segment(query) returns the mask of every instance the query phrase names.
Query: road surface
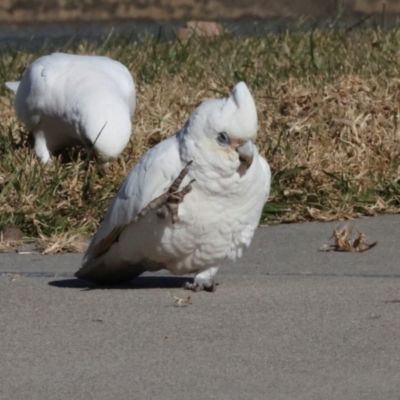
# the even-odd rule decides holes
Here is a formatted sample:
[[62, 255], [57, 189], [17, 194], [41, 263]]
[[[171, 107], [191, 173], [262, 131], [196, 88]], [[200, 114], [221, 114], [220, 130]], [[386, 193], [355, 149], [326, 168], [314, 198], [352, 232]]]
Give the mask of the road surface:
[[189, 294], [180, 288], [185, 279], [153, 274], [139, 279], [122, 288], [94, 288], [74, 278], [73, 273], [78, 269], [82, 254], [49, 255], [0, 253], [0, 400], [87, 399], [172, 399], [252, 399], [325, 399], [400, 400], [400, 216], [383, 216], [352, 221], [355, 230], [362, 230], [371, 241], [379, 240], [377, 247], [363, 253], [319, 252], [319, 248], [329, 240], [336, 223], [308, 223], [259, 228], [251, 248], [240, 262], [224, 266], [217, 276], [219, 285], [216, 293], [195, 293], [191, 295], [192, 306], [184, 308], [174, 307], [173, 295], [184, 298]]

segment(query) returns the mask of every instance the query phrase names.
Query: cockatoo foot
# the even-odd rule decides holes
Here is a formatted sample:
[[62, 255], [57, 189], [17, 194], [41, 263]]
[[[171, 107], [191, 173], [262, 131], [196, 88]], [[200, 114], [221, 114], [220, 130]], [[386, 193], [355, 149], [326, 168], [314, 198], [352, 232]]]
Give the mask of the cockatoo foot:
[[152, 201], [139, 213], [139, 217], [143, 217], [145, 215], [151, 210], [157, 209], [156, 215], [160, 218], [165, 219], [169, 215], [171, 215], [171, 220], [173, 224], [177, 221], [178, 217], [178, 210], [179, 204], [183, 202], [184, 198], [192, 189], [191, 184], [196, 180], [194, 179], [192, 180], [185, 186], [179, 191], [179, 187], [185, 177], [189, 171], [189, 168], [193, 161], [190, 161], [180, 173], [176, 179], [175, 179], [167, 192], [158, 197]]
[[194, 292], [204, 291], [211, 292], [215, 292], [216, 290], [216, 285], [215, 281], [212, 280], [208, 282], [196, 282], [196, 281], [192, 283], [191, 282], [187, 282], [183, 285], [183, 289], [188, 290], [190, 290]]

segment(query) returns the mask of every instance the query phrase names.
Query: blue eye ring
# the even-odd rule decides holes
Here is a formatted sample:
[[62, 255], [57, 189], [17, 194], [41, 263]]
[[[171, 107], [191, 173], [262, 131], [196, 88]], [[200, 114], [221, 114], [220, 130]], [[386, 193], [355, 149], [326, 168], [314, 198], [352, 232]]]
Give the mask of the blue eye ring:
[[225, 147], [229, 146], [231, 144], [231, 140], [227, 133], [223, 132], [219, 132], [217, 137], [216, 139], [219, 145]]

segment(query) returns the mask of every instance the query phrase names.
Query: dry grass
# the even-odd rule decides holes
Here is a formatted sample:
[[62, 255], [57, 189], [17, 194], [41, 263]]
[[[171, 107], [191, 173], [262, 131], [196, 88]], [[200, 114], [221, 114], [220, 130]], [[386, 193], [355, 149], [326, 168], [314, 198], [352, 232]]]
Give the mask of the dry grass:
[[23, 241], [6, 241], [0, 240], [0, 253], [13, 251], [15, 249], [22, 246], [23, 245]]
[[21, 246], [23, 243], [23, 235], [22, 231], [17, 228], [9, 227], [5, 229], [3, 229], [0, 233], [0, 252], [11, 251], [11, 250]]
[[[128, 38], [112, 38], [102, 45], [90, 43], [70, 44], [61, 50], [85, 54], [104, 54], [121, 61], [131, 70], [137, 84], [138, 105], [131, 142], [119, 159], [106, 172], [87, 159], [86, 154], [72, 151], [66, 155], [74, 160], [63, 164], [60, 157], [49, 170], [41, 166], [29, 147], [26, 133], [17, 121], [12, 108], [12, 95], [3, 86], [0, 90], [0, 229], [6, 226], [19, 226], [27, 237], [62, 238], [78, 235], [88, 237], [94, 232], [124, 177], [145, 151], [180, 128], [197, 103], [207, 98], [226, 95], [237, 81], [245, 80], [255, 97], [259, 115], [258, 147], [273, 169], [272, 194], [262, 216], [262, 223], [349, 219], [362, 215], [398, 212], [400, 201], [400, 176], [399, 161], [400, 143], [399, 110], [400, 88], [400, 31], [394, 30], [381, 32], [374, 30], [350, 31], [334, 30], [259, 35], [251, 38], [221, 37], [209, 43], [194, 37], [186, 44], [146, 38], [135, 44], [128, 43]], [[5, 81], [18, 79], [27, 65], [39, 55], [50, 51], [48, 46], [36, 54], [9, 51], [3, 54], [0, 65], [0, 73]]]
[[88, 246], [89, 241], [78, 235], [71, 234], [67, 233], [55, 235], [49, 238], [47, 237], [43, 237], [37, 241], [36, 246], [37, 250], [43, 255], [69, 252], [72, 253], [81, 253], [85, 252]]

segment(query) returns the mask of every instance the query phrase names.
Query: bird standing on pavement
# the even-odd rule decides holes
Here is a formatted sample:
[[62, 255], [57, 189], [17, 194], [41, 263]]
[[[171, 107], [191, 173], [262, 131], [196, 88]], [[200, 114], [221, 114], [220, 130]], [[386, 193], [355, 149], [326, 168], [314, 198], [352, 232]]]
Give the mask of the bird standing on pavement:
[[239, 258], [250, 244], [264, 205], [269, 195], [271, 174], [268, 163], [259, 154], [254, 144], [257, 132], [257, 114], [254, 101], [245, 83], [240, 82], [234, 88], [229, 98], [208, 100], [202, 103], [194, 112], [181, 130], [148, 151], [130, 173], [112, 203], [103, 221], [84, 256], [82, 268], [76, 273], [77, 277], [98, 283], [118, 283], [131, 280], [145, 271], [168, 270], [175, 275], [195, 273], [194, 282], [185, 284], [186, 289], [215, 291], [214, 277], [219, 267], [227, 261]]
[[17, 115], [29, 131], [33, 132], [35, 142], [34, 149], [41, 161], [46, 164], [51, 164], [51, 153], [76, 144], [82, 144], [93, 151], [103, 164], [118, 157], [128, 143], [131, 133], [131, 123], [136, 107], [136, 97], [134, 81], [127, 68], [120, 63], [109, 58], [100, 56], [75, 55], [60, 53], [54, 53], [35, 60], [26, 70], [20, 82], [7, 82], [5, 86], [16, 92], [14, 106]]

